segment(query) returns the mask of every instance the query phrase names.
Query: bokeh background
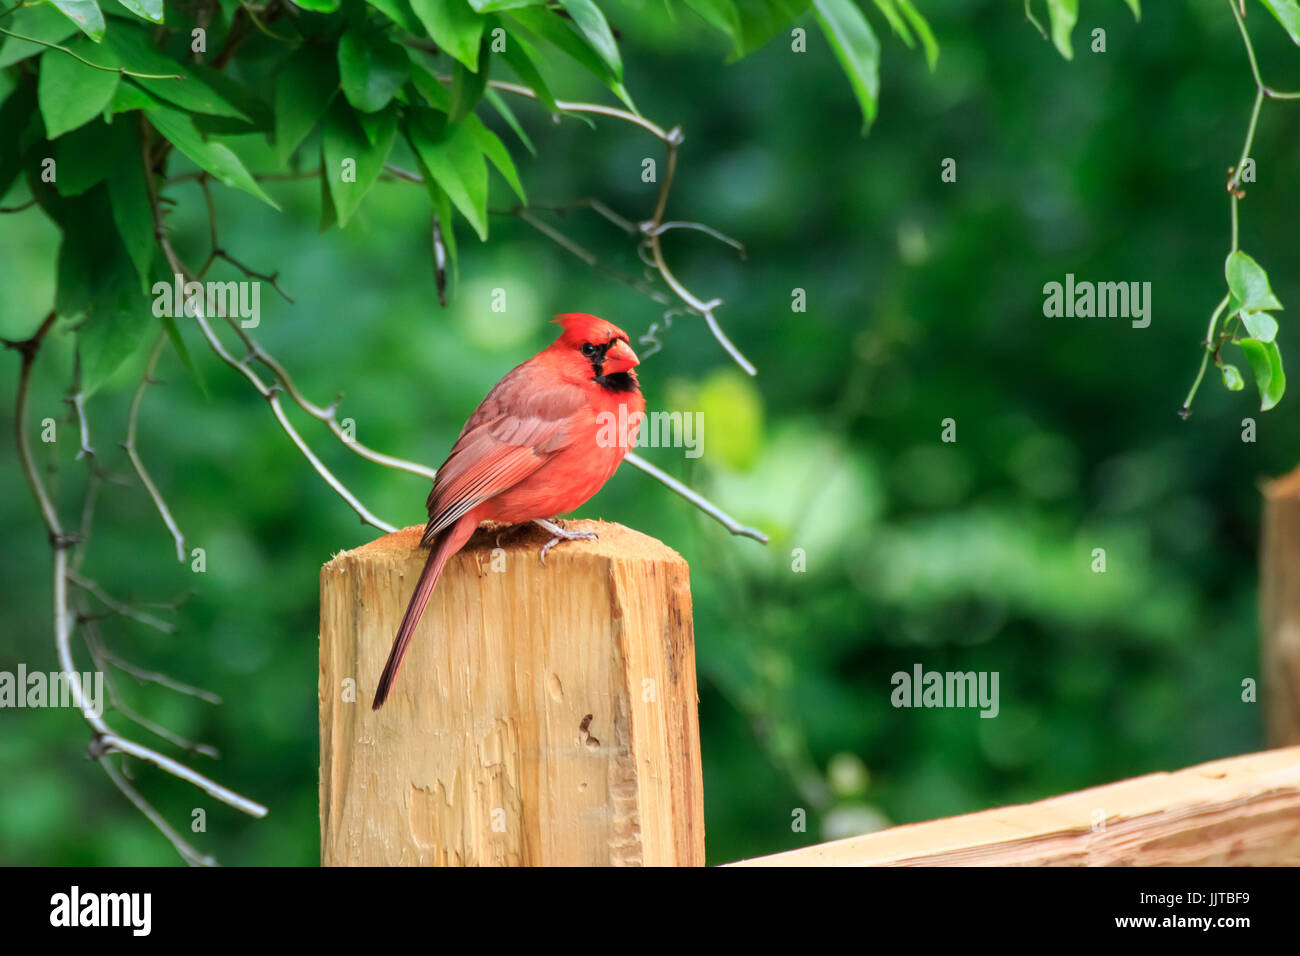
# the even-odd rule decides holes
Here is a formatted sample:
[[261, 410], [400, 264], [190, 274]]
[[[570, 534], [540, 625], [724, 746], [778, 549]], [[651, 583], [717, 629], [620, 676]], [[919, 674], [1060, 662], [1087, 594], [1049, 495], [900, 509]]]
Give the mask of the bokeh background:
[[[1074, 62], [1065, 62], [1010, 3], [964, 0], [922, 4], [942, 44], [936, 72], [883, 29], [881, 114], [867, 138], [843, 74], [809, 18], [807, 54], [780, 40], [729, 66], [722, 38], [682, 8], [674, 21], [650, 1], [610, 6], [636, 101], [646, 115], [687, 132], [669, 216], [701, 220], [745, 242], [747, 260], [702, 235], [676, 232], [666, 243], [671, 263], [692, 290], [727, 300], [718, 317], [760, 371], [750, 380], [726, 358], [699, 319], [677, 318], [641, 371], [650, 408], [704, 412], [705, 456], [690, 461], [676, 448], [642, 452], [773, 537], [767, 548], [726, 531], [629, 466], [581, 514], [623, 522], [665, 541], [689, 559], [694, 594], [709, 862], [724, 862], [860, 831], [1022, 801], [1263, 747], [1260, 705], [1242, 702], [1242, 679], [1259, 677], [1256, 596], [1260, 479], [1290, 470], [1300, 457], [1295, 395], [1261, 416], [1253, 386], [1230, 395], [1210, 372], [1189, 422], [1174, 414], [1194, 374], [1206, 320], [1225, 289], [1221, 266], [1229, 245], [1225, 170], [1239, 154], [1255, 86], [1225, 2], [1147, 3], [1139, 25], [1121, 2], [1083, 2]], [[193, 764], [272, 809], [254, 822], [149, 768], [134, 764], [136, 783], [180, 829], [203, 807], [208, 830], [193, 839], [228, 865], [318, 863], [316, 710], [318, 566], [374, 535], [309, 469], [244, 380], [217, 362], [190, 328], [185, 332], [207, 387], [206, 396], [169, 350], [141, 413], [141, 451], [191, 544], [207, 549], [206, 574], [181, 566], [144, 490], [132, 481], [105, 491], [85, 572], [118, 597], [157, 602], [191, 590], [171, 637], [118, 618], [101, 623], [110, 647], [128, 659], [221, 694], [220, 708], [118, 677], [136, 710], [223, 753]], [[316, 183], [272, 183], [282, 215], [231, 189], [217, 189], [222, 244], [257, 270], [278, 270], [292, 306], [265, 292], [259, 337], [318, 402], [344, 391], [343, 413], [371, 447], [437, 464], [478, 400], [503, 372], [550, 341], [552, 312], [590, 310], [642, 335], [663, 309], [593, 270], [510, 215], [495, 216], [486, 246], [463, 230], [460, 283], [450, 307], [438, 308], [430, 262], [427, 201], [417, 185], [379, 183], [347, 230], [319, 234]], [[74, 711], [0, 711], [0, 862], [56, 864], [172, 864], [175, 853], [85, 756], [86, 728]], [[640, 181], [641, 159], [662, 157], [656, 141], [615, 121], [558, 124], [521, 102], [514, 105], [540, 150], [532, 160], [506, 135], [534, 201], [596, 196], [633, 219], [649, 215], [655, 186]], [[0, 669], [53, 669], [48, 546], [9, 441], [0, 452]], [[1241, 246], [1264, 264], [1283, 303], [1300, 302], [1300, 106], [1266, 102], [1255, 145], [1259, 174], [1241, 208]], [[0, 336], [28, 335], [52, 301], [57, 233], [36, 208], [0, 218]], [[75, 523], [85, 473], [62, 399], [71, 368], [70, 336], [55, 336], [41, 356], [31, 414], [60, 420], [59, 441], [37, 446], [68, 523]], [[890, 675], [919, 663], [927, 669], [999, 671], [1001, 714], [990, 721], [973, 710], [892, 708]], [[422, 523], [426, 481], [362, 462], [302, 415], [296, 419], [333, 468], [377, 512], [398, 524]], [[1153, 323], [1043, 317], [1043, 285], [1070, 272], [1080, 279], [1152, 283]], [[89, 406], [99, 465], [129, 477], [119, 443], [143, 356], [137, 356]], [[547, 218], [616, 269], [640, 273], [631, 244], [596, 215], [577, 211]], [[1255, 4], [1248, 19], [1268, 83], [1300, 87], [1300, 56], [1275, 22]], [[173, 189], [178, 247], [189, 262], [207, 254], [202, 195], [194, 185]], [[11, 418], [18, 359], [0, 366], [0, 420]], [[570, 99], [602, 95], [576, 71], [553, 86]], [[1107, 53], [1088, 52], [1093, 27], [1107, 30]], [[1281, 313], [1283, 356], [1300, 342]], [[940, 182], [943, 158], [957, 160], [957, 183]], [[940, 442], [942, 419], [956, 419], [957, 443]], [[491, 312], [492, 289], [507, 289], [507, 312]], [[1258, 421], [1258, 442], [1242, 442], [1244, 417]], [[806, 290], [807, 312], [791, 312], [792, 289]], [[1106, 548], [1107, 573], [1090, 570], [1096, 547]], [[795, 809], [808, 811], [807, 833], [791, 829]], [[792, 572], [792, 549], [805, 550], [806, 572]]]

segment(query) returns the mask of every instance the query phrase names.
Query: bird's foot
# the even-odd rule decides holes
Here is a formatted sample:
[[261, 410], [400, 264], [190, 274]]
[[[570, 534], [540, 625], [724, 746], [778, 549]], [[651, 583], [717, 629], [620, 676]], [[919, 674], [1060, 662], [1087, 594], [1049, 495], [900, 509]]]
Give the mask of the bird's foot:
[[542, 547], [540, 554], [540, 562], [545, 565], [547, 553], [555, 546], [563, 540], [599, 540], [598, 533], [589, 531], [568, 531], [559, 519], [552, 521], [544, 519], [534, 519], [534, 523], [551, 533], [553, 537]]

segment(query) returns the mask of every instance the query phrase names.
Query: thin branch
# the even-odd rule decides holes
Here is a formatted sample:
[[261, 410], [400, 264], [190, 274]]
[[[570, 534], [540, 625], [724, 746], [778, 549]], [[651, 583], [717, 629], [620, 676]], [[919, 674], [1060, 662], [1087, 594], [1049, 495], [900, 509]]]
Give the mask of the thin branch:
[[701, 231], [737, 250], [742, 260], [748, 257], [743, 244], [713, 228], [701, 223], [689, 221], [670, 221], [646, 230], [646, 234], [656, 236], [673, 229], [683, 229]]
[[144, 392], [153, 381], [153, 374], [165, 343], [165, 333], [159, 333], [146, 364], [141, 380], [134, 394], [130, 407], [126, 440], [122, 445], [172, 537], [176, 547], [178, 562], [184, 563], [186, 558], [183, 535], [169, 508], [146, 468], [138, 452], [136, 445], [138, 414]]
[[217, 760], [221, 754], [213, 747], [187, 739], [136, 711], [126, 703], [116, 689], [116, 684], [107, 673], [108, 662], [103, 641], [94, 622], [89, 620], [80, 608], [78, 614], [84, 641], [98, 671], [105, 674], [105, 683], [111, 705], [114, 710], [130, 721], [184, 750]]
[[176, 631], [173, 625], [154, 616], [137, 610], [130, 605], [115, 599], [108, 595], [96, 581], [83, 578], [74, 569], [69, 569], [68, 578], [75, 585], [93, 596], [107, 608], [117, 614], [129, 618], [166, 634], [172, 634]]
[[72, 406], [78, 425], [80, 441], [80, 447], [75, 460], [93, 457], [95, 453], [90, 443], [89, 427], [85, 407], [85, 397], [81, 387], [81, 358], [78, 350], [75, 363], [76, 384], [73, 389], [72, 393], [65, 401]]
[[[668, 142], [671, 134], [649, 120], [624, 109], [597, 104], [556, 100], [555, 104], [562, 112], [601, 115], [619, 119], [640, 126], [662, 141]], [[531, 88], [510, 82], [490, 80], [487, 85], [491, 88], [537, 100], [537, 95]], [[437, 79], [444, 84], [453, 83], [453, 77], [449, 75], [438, 75]]]
[[[189, 305], [194, 318], [215, 354], [229, 366], [247, 378], [260, 395], [268, 401], [277, 420], [291, 440], [321, 477], [356, 511], [363, 523], [368, 524], [390, 533], [397, 529], [376, 516], [365, 507], [355, 495], [342, 484], [313, 452], [285, 415], [279, 398], [280, 386], [267, 386], [249, 365], [234, 358], [215, 334], [198, 304], [191, 301]], [[185, 278], [193, 275], [182, 263], [172, 246], [167, 233], [157, 192], [148, 147], [148, 133], [147, 118], [141, 117], [141, 148], [148, 192], [153, 212], [155, 238], [173, 272]], [[331, 428], [342, 436], [342, 430], [333, 421], [330, 412]], [[240, 336], [250, 341], [236, 323], [231, 323]]]
[[[626, 110], [599, 104], [556, 101], [556, 105], [564, 112], [604, 115], [640, 126], [664, 143], [666, 151], [666, 167], [660, 185], [652, 218], [640, 225], [640, 232], [646, 236], [655, 266], [671, 289], [693, 310], [704, 317], [710, 330], [721, 346], [748, 375], [755, 375], [758, 371], [723, 332], [712, 310], [723, 303], [718, 298], [705, 303], [686, 289], [666, 265], [660, 243], [660, 236], [665, 230], [663, 219], [676, 168], [678, 148], [685, 139], [679, 126], [667, 131], [653, 122]], [[489, 80], [488, 87], [537, 100], [537, 94], [528, 87], [513, 83]], [[436, 79], [445, 84], [452, 84], [454, 77], [439, 74]], [[406, 174], [413, 181], [423, 181], [412, 174]], [[566, 245], [574, 253], [581, 256], [573, 247]], [[534, 222], [530, 222], [536, 228], [541, 228]]]
[[[621, 109], [595, 104], [555, 101], [566, 112], [588, 113], [611, 116], [639, 126], [649, 131], [666, 146], [666, 162], [652, 217], [639, 225], [639, 230], [646, 238], [654, 266], [674, 293], [692, 310], [703, 316], [714, 337], [735, 362], [749, 375], [755, 375], [757, 370], [724, 333], [712, 311], [723, 302], [716, 298], [706, 303], [688, 290], [668, 267], [663, 254], [660, 239], [664, 231], [686, 225], [679, 222], [664, 226], [663, 218], [675, 175], [678, 149], [684, 140], [680, 126], [667, 131], [645, 118]], [[489, 81], [490, 87], [537, 100], [536, 94], [528, 87], [500, 81]], [[743, 247], [719, 233], [697, 224], [691, 224], [734, 244], [743, 251]], [[445, 83], [451, 82], [452, 78], [439, 75], [438, 79]]]
[[[1263, 81], [1251, 40], [1243, 19], [1244, 2], [1240, 10], [1234, 0], [1227, 1], [1241, 35], [1256, 88], [1256, 92], [1242, 149], [1236, 165], [1230, 168], [1226, 188], [1229, 195], [1230, 211], [1230, 252], [1236, 252], [1239, 247], [1239, 203], [1246, 195], [1241, 186], [1243, 174], [1251, 153], [1264, 98], [1284, 100], [1300, 99], [1300, 92], [1279, 92], [1267, 86]], [[1212, 314], [1203, 347], [1203, 353], [1193, 384], [1178, 411], [1179, 417], [1186, 419], [1190, 416], [1192, 403], [1212, 357], [1217, 364], [1221, 364], [1218, 352], [1226, 336], [1231, 317], [1216, 340], [1215, 334], [1218, 321], [1230, 301], [1226, 295]]]
[[53, 553], [54, 638], [61, 672], [71, 692], [73, 702], [94, 732], [90, 747], [91, 756], [97, 760], [120, 790], [157, 825], [162, 819], [103, 757], [114, 752], [125, 753], [154, 764], [165, 771], [202, 789], [213, 797], [255, 817], [265, 816], [266, 808], [220, 785], [174, 760], [117, 734], [87, 700], [71, 650], [72, 623], [67, 590], [70, 575], [68, 553], [74, 542], [64, 531], [32, 456], [26, 423], [32, 366], [43, 341], [54, 323], [56, 314], [51, 311], [31, 338], [20, 342], [4, 340], [3, 344], [20, 352], [22, 360], [15, 404], [15, 432], [20, 464], [41, 512]]
[[625, 461], [650, 475], [718, 521], [734, 534], [749, 537], [764, 544], [768, 543], [769, 539], [767, 535], [757, 529], [741, 524], [733, 517], [670, 475], [634, 453], [630, 452], [625, 457]]
[[101, 645], [101, 654], [108, 663], [131, 676], [140, 683], [153, 683], [184, 695], [194, 697], [213, 705], [220, 705], [223, 699], [213, 692], [178, 681], [163, 673], [140, 668], [117, 655], [106, 646]]
[[85, 65], [97, 70], [144, 79], [166, 79], [185, 80], [184, 76], [173, 74], [151, 74], [141, 73], [129, 70], [124, 67], [109, 67], [94, 63], [80, 56], [68, 48], [55, 43], [20, 34], [0, 27], [0, 33], [13, 38], [59, 51], [68, 55]]
[[1300, 99], [1300, 92], [1281, 92], [1271, 89], [1263, 81], [1251, 40], [1245, 26], [1243, 18], [1244, 10], [1244, 1], [1240, 12], [1233, 0], [1228, 0], [1230, 8], [1242, 36], [1255, 82], [1260, 93], [1273, 99]]
[[172, 828], [156, 810], [112, 764], [107, 758], [97, 758], [99, 764], [115, 785], [137, 808], [172, 844], [178, 853], [189, 865], [210, 867], [218, 865], [216, 859], [210, 855], [202, 854]]

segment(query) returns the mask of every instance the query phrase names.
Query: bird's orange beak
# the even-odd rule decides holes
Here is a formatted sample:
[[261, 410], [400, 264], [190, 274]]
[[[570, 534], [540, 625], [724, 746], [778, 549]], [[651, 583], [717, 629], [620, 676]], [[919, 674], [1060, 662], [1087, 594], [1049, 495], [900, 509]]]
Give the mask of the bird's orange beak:
[[616, 341], [605, 353], [602, 369], [603, 374], [613, 374], [628, 371], [639, 364], [639, 360], [635, 353], [628, 344], [620, 339]]

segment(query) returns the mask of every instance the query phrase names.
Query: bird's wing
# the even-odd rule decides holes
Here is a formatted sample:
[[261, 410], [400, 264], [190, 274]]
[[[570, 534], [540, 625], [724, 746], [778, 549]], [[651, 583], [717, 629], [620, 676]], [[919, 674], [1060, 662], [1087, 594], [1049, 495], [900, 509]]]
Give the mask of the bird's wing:
[[438, 474], [428, 500], [429, 522], [424, 535], [425, 544], [476, 506], [518, 483], [536, 470], [570, 442], [573, 418], [587, 403], [582, 388], [568, 383], [538, 387], [516, 368], [492, 390], [468, 422]]

